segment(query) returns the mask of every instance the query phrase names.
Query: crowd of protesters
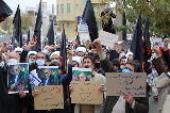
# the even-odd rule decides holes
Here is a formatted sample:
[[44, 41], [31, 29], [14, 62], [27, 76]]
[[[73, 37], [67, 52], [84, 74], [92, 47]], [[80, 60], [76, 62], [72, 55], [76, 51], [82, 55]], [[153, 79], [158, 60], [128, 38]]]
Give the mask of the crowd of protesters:
[[[152, 38], [152, 53], [150, 57], [146, 63], [142, 63], [134, 59], [134, 54], [128, 49], [123, 48], [121, 43], [114, 42], [112, 49], [107, 49], [107, 47], [101, 44], [99, 40], [97, 39], [92, 42], [88, 41], [88, 44], [81, 45], [77, 45], [78, 43], [73, 42], [69, 42], [67, 48], [67, 72], [63, 67], [63, 58], [60, 54], [60, 45], [47, 45], [40, 51], [32, 51], [37, 42], [36, 40], [32, 40], [21, 48], [17, 47], [13, 49], [10, 48], [12, 44], [5, 42], [0, 42], [0, 56], [1, 54], [0, 63], [0, 109], [1, 113], [79, 113], [80, 111], [85, 105], [75, 105], [71, 104], [70, 91], [71, 93], [70, 83], [72, 79], [72, 67], [89, 68], [93, 69], [93, 76], [92, 80], [99, 81], [103, 84], [97, 87], [101, 92], [105, 94], [106, 92], [105, 84], [107, 81], [105, 77], [105, 73], [108, 72], [132, 73], [135, 72], [146, 72], [148, 76], [146, 81], [147, 85], [147, 97], [143, 98], [142, 97], [138, 98], [134, 97], [131, 95], [126, 95], [118, 97], [112, 97], [104, 96], [105, 100], [102, 105], [98, 106], [94, 106], [94, 112], [97, 113], [157, 113], [161, 113], [165, 101], [168, 94], [170, 94], [170, 48], [169, 50], [170, 41], [168, 38], [164, 39]], [[21, 62], [29, 63], [29, 73], [41, 73], [41, 70], [38, 69], [38, 66], [59, 66], [59, 82], [64, 88], [64, 110], [54, 110], [42, 111], [34, 110], [34, 96], [36, 96], [41, 92], [35, 91], [30, 88], [29, 93], [21, 91], [17, 94], [8, 94], [7, 78], [8, 64], [16, 62], [17, 63]], [[43, 76], [39, 76], [39, 78], [43, 78]]]

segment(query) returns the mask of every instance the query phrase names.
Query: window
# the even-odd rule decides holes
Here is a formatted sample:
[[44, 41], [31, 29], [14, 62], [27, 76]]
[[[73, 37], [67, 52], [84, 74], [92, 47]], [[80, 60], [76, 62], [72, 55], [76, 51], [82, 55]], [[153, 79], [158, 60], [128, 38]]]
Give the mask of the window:
[[67, 3], [67, 13], [70, 13], [71, 11], [71, 4], [69, 3]]
[[60, 6], [61, 10], [61, 14], [65, 13], [64, 12], [64, 4], [61, 4], [61, 8]]
[[57, 5], [57, 14], [59, 14], [59, 5]]

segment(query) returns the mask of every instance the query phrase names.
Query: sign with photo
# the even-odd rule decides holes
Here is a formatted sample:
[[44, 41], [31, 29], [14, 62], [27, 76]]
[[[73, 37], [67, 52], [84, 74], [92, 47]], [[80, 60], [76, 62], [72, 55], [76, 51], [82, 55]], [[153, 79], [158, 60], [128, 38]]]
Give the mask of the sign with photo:
[[59, 76], [58, 67], [59, 66], [38, 66], [38, 70], [35, 71], [37, 72], [32, 72], [30, 78], [31, 78], [31, 82], [33, 86], [38, 86], [36, 85], [41, 86], [54, 85], [58, 85], [59, 83], [59, 79], [58, 74]]
[[14, 65], [10, 64], [12, 65], [8, 65], [8, 82], [7, 80], [8, 88], [8, 94], [14, 94], [20, 92], [18, 91], [23, 91], [27, 93], [28, 93], [29, 79], [29, 64], [27, 63], [18, 63]]
[[146, 97], [146, 80], [147, 78], [146, 73], [135, 73], [131, 74], [121, 73], [106, 73], [107, 83], [106, 82], [107, 92], [107, 96], [116, 96], [127, 95], [131, 95], [135, 97]]
[[78, 32], [81, 33], [88, 33], [88, 27], [86, 23], [82, 21], [82, 17], [80, 16], [77, 17], [78, 27]]
[[73, 72], [72, 77], [72, 81], [90, 81], [92, 78], [92, 69], [88, 68], [80, 68], [74, 67], [72, 70], [72, 74]]

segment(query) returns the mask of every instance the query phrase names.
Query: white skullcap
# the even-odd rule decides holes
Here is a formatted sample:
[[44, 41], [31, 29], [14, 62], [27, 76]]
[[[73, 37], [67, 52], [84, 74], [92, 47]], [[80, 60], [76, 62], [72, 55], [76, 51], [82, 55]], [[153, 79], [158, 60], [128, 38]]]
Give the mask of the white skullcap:
[[72, 61], [74, 61], [80, 64], [81, 64], [81, 60], [82, 62], [81, 57], [77, 56], [73, 56], [72, 59]]
[[86, 53], [86, 48], [84, 47], [77, 47], [76, 50], [76, 52], [82, 52]]
[[121, 59], [122, 57], [126, 57], [126, 55], [123, 51], [121, 54], [120, 52], [119, 59]]
[[57, 55], [60, 56], [60, 51], [56, 51], [52, 53], [51, 52], [50, 59], [51, 59], [53, 55]]
[[22, 52], [24, 50], [22, 48], [18, 47], [14, 49], [14, 52]]
[[123, 43], [123, 41], [119, 41], [116, 43], [121, 44]]
[[133, 55], [133, 53], [129, 51], [128, 53], [127, 51], [126, 57], [129, 57], [129, 55]]
[[32, 55], [36, 55], [38, 53], [35, 51], [29, 51], [28, 54], [28, 56]]

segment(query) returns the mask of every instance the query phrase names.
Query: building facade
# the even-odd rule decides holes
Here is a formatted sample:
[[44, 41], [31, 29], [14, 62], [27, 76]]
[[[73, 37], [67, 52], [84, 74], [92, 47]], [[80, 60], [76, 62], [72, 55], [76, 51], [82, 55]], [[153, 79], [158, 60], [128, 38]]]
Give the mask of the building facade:
[[[75, 38], [77, 34], [77, 30], [78, 18], [82, 16], [83, 12], [86, 2], [86, 0], [56, 0], [56, 6], [57, 4], [56, 8], [57, 12], [56, 10], [57, 16], [56, 15], [57, 23], [57, 31], [60, 32], [61, 32], [63, 28], [63, 24], [64, 24], [66, 33], [68, 38], [70, 39], [74, 39]], [[100, 15], [101, 11], [105, 8], [106, 4], [105, 0], [92, 0], [92, 1], [96, 16], [96, 18], [98, 25], [99, 29], [101, 29]]]

